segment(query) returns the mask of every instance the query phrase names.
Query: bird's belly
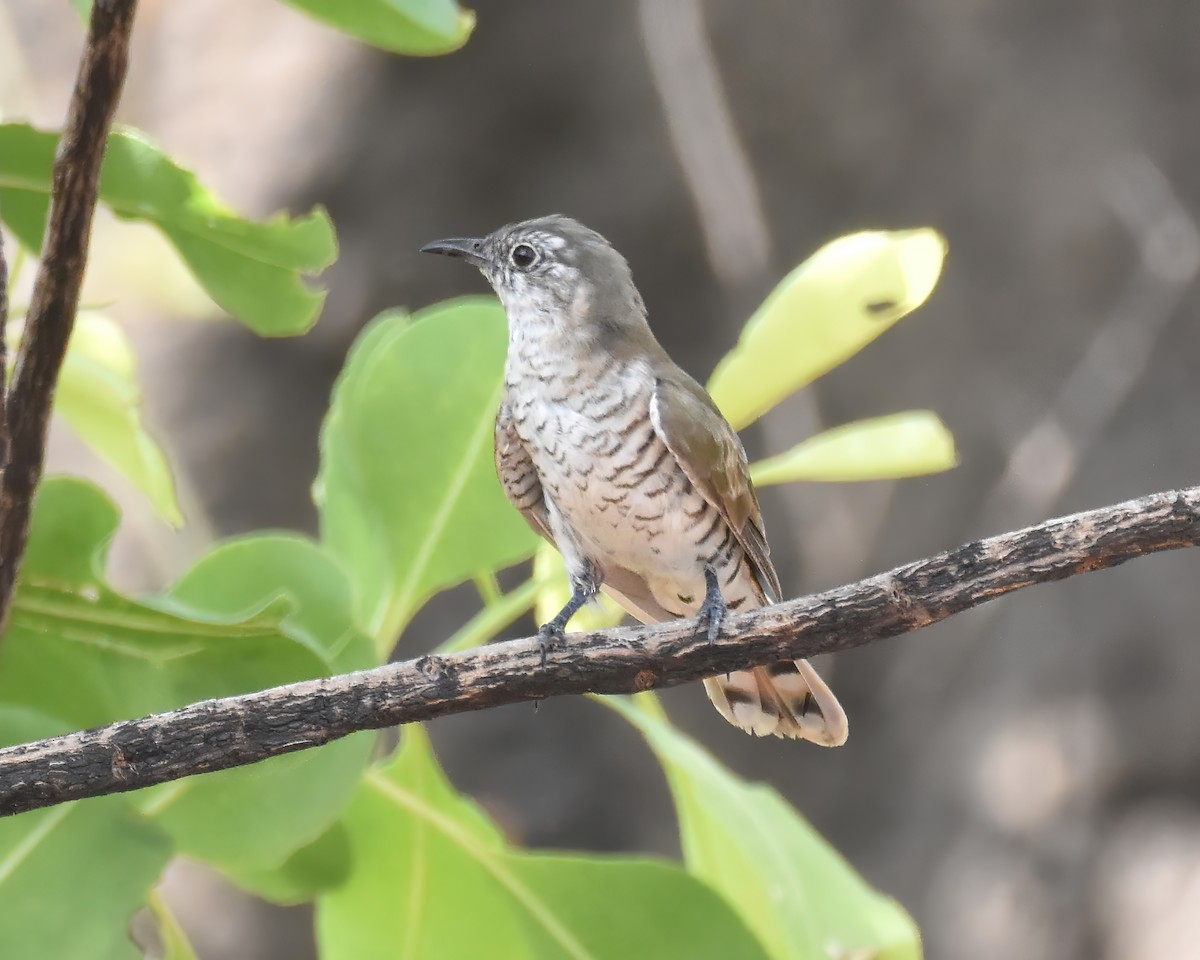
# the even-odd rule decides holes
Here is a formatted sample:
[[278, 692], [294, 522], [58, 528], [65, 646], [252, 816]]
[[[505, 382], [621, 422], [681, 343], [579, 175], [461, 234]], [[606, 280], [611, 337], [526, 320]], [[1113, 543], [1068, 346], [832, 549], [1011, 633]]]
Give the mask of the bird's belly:
[[593, 393], [585, 403], [563, 401], [544, 395], [524, 395], [519, 418], [521, 439], [530, 453], [551, 509], [551, 532], [570, 569], [582, 569], [581, 560], [591, 561], [603, 571], [620, 569], [640, 577], [661, 607], [679, 616], [696, 612], [705, 593], [704, 567], [710, 560], [721, 576], [727, 601], [753, 591], [748, 564], [738, 561], [741, 552], [716, 511], [694, 488], [683, 470], [654, 429], [649, 412], [649, 396], [614, 385], [609, 390]]
[[726, 528], [715, 509], [696, 491], [665, 445], [655, 438], [635, 460], [588, 459], [574, 452], [548, 465], [542, 480], [583, 554], [604, 572], [620, 569], [639, 576], [659, 605], [676, 616], [692, 615], [703, 601], [705, 591], [704, 568], [711, 561], [721, 577], [726, 598], [735, 600], [753, 589], [748, 583], [749, 567], [742, 564], [735, 575], [731, 569], [741, 551], [734, 541], [723, 539]]
[[641, 573], [652, 572], [663, 574], [677, 572], [690, 576], [703, 567], [696, 556], [696, 541], [683, 523], [682, 506], [684, 498], [678, 491], [683, 482], [672, 484], [670, 478], [655, 478], [654, 484], [646, 484], [649, 494], [642, 489], [628, 490], [601, 482], [593, 487], [596, 496], [584, 495], [576, 498], [568, 508], [572, 523], [581, 533], [591, 552], [602, 565], [613, 564]]
[[527, 439], [543, 488], [592, 560], [616, 562], [631, 569], [695, 566], [694, 548], [683, 534], [687, 519], [681, 515], [690, 486], [680, 467], [653, 429], [646, 403], [634, 400], [622, 409], [603, 417], [590, 416], [588, 412], [562, 407], [542, 412], [542, 428]]
[[696, 615], [706, 595], [705, 568], [711, 565], [717, 576], [723, 598], [734, 609], [757, 607], [761, 601], [752, 570], [735, 538], [725, 538], [727, 527], [715, 509], [693, 490], [682, 470], [663, 496], [648, 498], [631, 496], [622, 504], [597, 508], [599, 516], [585, 527], [590, 531], [585, 549], [603, 575], [644, 611], [647, 607], [629, 587], [629, 575], [634, 575], [657, 606], [673, 616], [684, 617]]

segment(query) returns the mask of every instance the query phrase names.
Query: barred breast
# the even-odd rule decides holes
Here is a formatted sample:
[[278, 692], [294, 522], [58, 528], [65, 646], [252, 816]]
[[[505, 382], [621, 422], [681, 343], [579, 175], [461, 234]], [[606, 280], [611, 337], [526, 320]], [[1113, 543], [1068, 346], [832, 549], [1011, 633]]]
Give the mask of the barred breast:
[[[619, 569], [643, 578], [658, 605], [673, 616], [693, 616], [704, 599], [704, 566], [711, 565], [720, 577], [727, 604], [734, 609], [760, 597], [741, 547], [717, 511], [698, 493], [655, 430], [650, 415], [653, 378], [648, 368], [604, 357], [595, 365], [565, 369], [561, 361], [532, 358], [510, 370], [509, 395], [516, 430], [529, 455], [547, 505], [552, 537], [570, 565], [574, 551], [606, 573]], [[536, 485], [533, 477], [512, 476], [506, 483], [511, 495], [527, 496]]]

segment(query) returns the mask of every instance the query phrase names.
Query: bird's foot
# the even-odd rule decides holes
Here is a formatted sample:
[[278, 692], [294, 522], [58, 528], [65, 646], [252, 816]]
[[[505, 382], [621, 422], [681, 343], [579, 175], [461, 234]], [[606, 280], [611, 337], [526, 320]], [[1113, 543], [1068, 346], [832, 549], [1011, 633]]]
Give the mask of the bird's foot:
[[709, 642], [713, 642], [719, 636], [722, 623], [729, 609], [721, 593], [719, 579], [712, 565], [706, 565], [704, 572], [706, 585], [706, 592], [704, 600], [696, 616], [697, 625], [696, 636], [706, 635]]
[[546, 666], [547, 653], [552, 647], [565, 640], [565, 620], [560, 623], [561, 614], [539, 628], [538, 637], [540, 652], [540, 667]]
[[545, 667], [548, 650], [557, 643], [565, 640], [565, 628], [573, 615], [597, 594], [599, 587], [595, 578], [585, 580], [572, 579], [572, 594], [567, 603], [557, 615], [539, 628], [538, 637], [541, 654], [540, 666]]

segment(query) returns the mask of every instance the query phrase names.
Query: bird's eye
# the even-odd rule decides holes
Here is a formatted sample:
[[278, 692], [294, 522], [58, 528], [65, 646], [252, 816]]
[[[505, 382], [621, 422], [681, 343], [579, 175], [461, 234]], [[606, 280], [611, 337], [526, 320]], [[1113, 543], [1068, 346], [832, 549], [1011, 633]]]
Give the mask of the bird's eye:
[[514, 266], [522, 270], [528, 270], [536, 264], [539, 258], [536, 250], [528, 244], [522, 243], [515, 246], [510, 253], [510, 259]]

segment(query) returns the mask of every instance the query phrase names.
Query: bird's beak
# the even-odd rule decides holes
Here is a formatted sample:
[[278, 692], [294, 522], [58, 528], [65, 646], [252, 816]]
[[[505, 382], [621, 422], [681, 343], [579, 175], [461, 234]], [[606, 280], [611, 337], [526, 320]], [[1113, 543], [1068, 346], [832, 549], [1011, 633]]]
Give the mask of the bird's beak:
[[429, 243], [422, 247], [420, 252], [439, 254], [463, 259], [477, 266], [484, 264], [487, 259], [483, 252], [483, 243], [481, 238], [458, 238], [440, 240]]

